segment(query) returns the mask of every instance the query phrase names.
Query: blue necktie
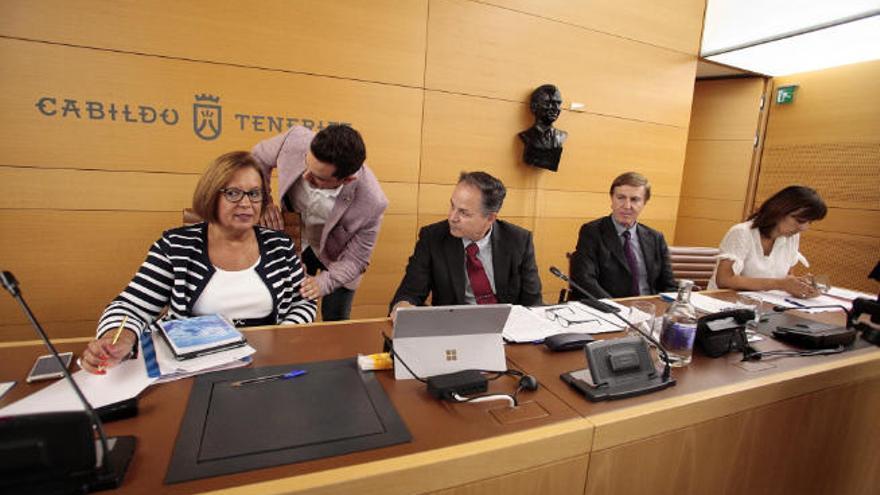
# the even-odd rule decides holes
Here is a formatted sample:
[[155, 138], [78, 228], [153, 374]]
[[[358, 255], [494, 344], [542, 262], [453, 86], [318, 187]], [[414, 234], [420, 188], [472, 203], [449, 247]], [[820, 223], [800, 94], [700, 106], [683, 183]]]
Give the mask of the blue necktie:
[[630, 239], [631, 234], [629, 230], [625, 230], [622, 234], [624, 238], [624, 250], [628, 266], [631, 273], [631, 295], [636, 296], [640, 295], [638, 277], [638, 266], [635, 253]]

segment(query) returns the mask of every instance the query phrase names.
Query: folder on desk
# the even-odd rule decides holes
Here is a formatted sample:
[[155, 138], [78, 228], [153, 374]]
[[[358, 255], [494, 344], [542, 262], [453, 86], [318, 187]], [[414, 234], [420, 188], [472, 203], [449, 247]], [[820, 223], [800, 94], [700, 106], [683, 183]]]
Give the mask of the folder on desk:
[[[332, 456], [408, 442], [411, 435], [373, 374], [359, 371], [355, 359], [258, 368], [229, 370], [199, 376], [194, 384], [166, 477], [167, 484]], [[274, 380], [233, 387], [232, 382], [288, 372], [294, 368], [308, 371], [296, 378]]]

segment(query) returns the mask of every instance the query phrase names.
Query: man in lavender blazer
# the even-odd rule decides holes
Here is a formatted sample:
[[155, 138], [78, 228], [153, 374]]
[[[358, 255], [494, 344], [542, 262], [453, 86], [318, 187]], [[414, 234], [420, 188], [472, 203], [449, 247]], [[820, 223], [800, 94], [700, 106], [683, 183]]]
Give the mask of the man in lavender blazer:
[[[287, 210], [302, 214], [303, 260], [308, 276], [302, 285], [301, 294], [310, 299], [322, 298], [322, 318], [325, 322], [349, 319], [354, 293], [370, 260], [388, 201], [372, 171], [365, 165], [366, 151], [361, 135], [350, 126], [333, 124], [315, 134], [303, 127], [293, 127], [285, 133], [263, 141], [256, 145], [252, 152], [268, 177], [273, 167], [278, 167], [280, 205]], [[262, 224], [275, 229], [283, 229], [283, 220], [278, 206], [271, 202], [263, 214]]]

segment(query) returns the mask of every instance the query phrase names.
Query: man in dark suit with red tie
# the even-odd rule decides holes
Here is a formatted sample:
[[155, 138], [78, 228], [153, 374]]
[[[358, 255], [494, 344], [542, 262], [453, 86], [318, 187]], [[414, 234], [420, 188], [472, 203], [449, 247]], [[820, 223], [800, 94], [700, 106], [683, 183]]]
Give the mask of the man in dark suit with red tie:
[[430, 294], [434, 305], [511, 303], [529, 306], [541, 304], [541, 284], [537, 269], [531, 232], [497, 218], [506, 193], [505, 187], [499, 180], [484, 172], [461, 173], [451, 198], [448, 219], [422, 228], [413, 254], [410, 258], [404, 276], [389, 307], [392, 314], [398, 307], [424, 305]]
[[[677, 285], [673, 275], [666, 242], [663, 234], [638, 222], [639, 215], [650, 198], [650, 184], [644, 176], [633, 171], [619, 175], [613, 182], [610, 189], [612, 214], [585, 224], [580, 229], [576, 250], [572, 255], [570, 276], [573, 282], [587, 290], [596, 298], [614, 298], [653, 294], [677, 290]], [[579, 299], [584, 297], [573, 287], [571, 299]]]

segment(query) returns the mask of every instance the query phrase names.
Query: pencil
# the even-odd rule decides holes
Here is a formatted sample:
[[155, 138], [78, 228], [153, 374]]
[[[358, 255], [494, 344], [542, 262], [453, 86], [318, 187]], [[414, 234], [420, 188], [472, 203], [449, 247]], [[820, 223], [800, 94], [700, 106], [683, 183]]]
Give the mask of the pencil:
[[124, 326], [127, 321], [128, 315], [125, 315], [115, 335], [111, 344], [111, 345], [115, 345], [117, 342], [124, 328]]

